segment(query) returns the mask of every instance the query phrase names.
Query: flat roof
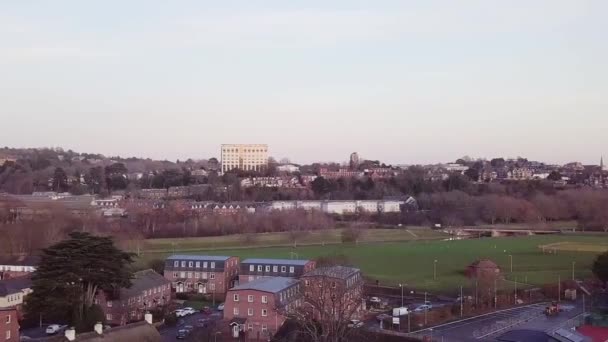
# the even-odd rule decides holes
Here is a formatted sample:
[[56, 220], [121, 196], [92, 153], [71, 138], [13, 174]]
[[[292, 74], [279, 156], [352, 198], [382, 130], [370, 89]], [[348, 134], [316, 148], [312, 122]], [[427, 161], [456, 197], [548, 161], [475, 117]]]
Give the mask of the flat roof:
[[317, 268], [303, 275], [303, 277], [314, 276], [321, 276], [342, 279], [346, 279], [352, 275], [360, 271], [359, 269], [351, 267], [341, 266], [332, 266], [326, 267]]
[[246, 259], [242, 261], [241, 260], [241, 264], [277, 264], [286, 265], [303, 266], [309, 263], [310, 261], [311, 260], [289, 259], [280, 259], [260, 258], [253, 258], [249, 259]]
[[254, 290], [272, 293], [277, 293], [297, 283], [299, 281], [293, 278], [279, 277], [267, 277], [265, 278], [259, 278], [253, 281], [243, 284], [236, 286], [229, 290]]
[[167, 260], [200, 260], [221, 261], [225, 261], [230, 258], [232, 257], [230, 256], [225, 256], [205, 255], [172, 255], [167, 258]]

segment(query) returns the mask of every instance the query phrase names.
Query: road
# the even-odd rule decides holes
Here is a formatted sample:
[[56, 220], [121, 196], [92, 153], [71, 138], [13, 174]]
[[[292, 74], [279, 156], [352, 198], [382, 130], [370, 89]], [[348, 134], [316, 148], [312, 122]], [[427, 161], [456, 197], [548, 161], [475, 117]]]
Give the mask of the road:
[[496, 341], [496, 338], [507, 331], [518, 329], [526, 329], [550, 332], [555, 330], [568, 321], [582, 312], [582, 305], [578, 303], [562, 305], [564, 310], [558, 317], [546, 317], [543, 312], [547, 304], [540, 304], [500, 311], [485, 315], [437, 326], [411, 335], [418, 337], [431, 336], [434, 341], [455, 342]]

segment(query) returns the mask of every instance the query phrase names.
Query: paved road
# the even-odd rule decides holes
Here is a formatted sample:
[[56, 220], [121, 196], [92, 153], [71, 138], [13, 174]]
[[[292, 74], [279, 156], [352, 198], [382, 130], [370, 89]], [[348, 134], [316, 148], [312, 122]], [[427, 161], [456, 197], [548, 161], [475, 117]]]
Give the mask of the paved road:
[[427, 336], [432, 337], [434, 341], [455, 342], [461, 342], [496, 341], [496, 337], [510, 330], [519, 329], [528, 329], [548, 332], [553, 331], [572, 318], [578, 315], [583, 311], [580, 303], [563, 305], [564, 310], [558, 317], [546, 317], [543, 312], [547, 304], [541, 304], [501, 311], [494, 313], [474, 318], [443, 325], [414, 334], [415, 336], [420, 337]]

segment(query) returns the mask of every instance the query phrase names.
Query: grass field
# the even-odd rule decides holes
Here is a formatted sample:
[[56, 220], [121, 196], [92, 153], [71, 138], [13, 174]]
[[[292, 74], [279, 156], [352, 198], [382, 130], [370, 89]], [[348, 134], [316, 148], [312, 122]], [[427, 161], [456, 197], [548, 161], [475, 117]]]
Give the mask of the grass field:
[[[422, 240], [421, 235], [430, 234], [429, 238], [439, 238], [430, 230], [425, 232], [411, 231], [420, 237], [415, 238], [409, 232], [392, 230], [392, 232], [378, 231], [367, 232], [367, 243], [353, 244], [333, 244], [292, 247], [255, 247], [255, 243], [273, 242], [275, 238], [249, 243], [240, 242], [239, 248], [225, 248], [207, 239], [187, 239], [177, 242], [175, 252], [195, 254], [234, 255], [243, 258], [259, 257], [280, 258], [313, 258], [330, 255], [346, 255], [371, 280], [378, 280], [384, 284], [392, 284], [405, 283], [420, 290], [437, 291], [453, 291], [461, 286], [470, 287], [472, 282], [462, 275], [465, 267], [477, 259], [488, 258], [499, 264], [507, 278], [534, 285], [557, 282], [559, 275], [563, 280], [571, 278], [573, 261], [576, 277], [582, 277], [590, 275], [591, 264], [597, 253], [565, 250], [554, 253], [543, 252], [539, 246], [548, 244], [565, 243], [577, 245], [591, 245], [608, 243], [608, 235], [554, 235], [476, 239], [452, 241], [434, 240]], [[144, 253], [141, 261], [157, 258], [162, 258], [173, 252], [173, 245], [167, 240], [151, 240], [146, 243], [155, 253]], [[387, 238], [389, 234], [401, 234], [404, 238], [410, 235], [409, 241], [376, 243], [372, 241], [381, 237]], [[433, 260], [437, 260], [437, 280], [433, 279]], [[339, 233], [333, 232], [333, 241], [339, 242]], [[512, 255], [514, 272], [510, 272], [510, 255]], [[224, 237], [221, 243], [230, 244]]]
[[568, 241], [553, 243], [548, 244], [539, 246], [540, 249], [546, 252], [583, 252], [602, 253], [608, 251], [608, 241], [601, 241], [601, 238], [600, 241], [595, 241], [591, 243], [587, 242], [580, 242]]

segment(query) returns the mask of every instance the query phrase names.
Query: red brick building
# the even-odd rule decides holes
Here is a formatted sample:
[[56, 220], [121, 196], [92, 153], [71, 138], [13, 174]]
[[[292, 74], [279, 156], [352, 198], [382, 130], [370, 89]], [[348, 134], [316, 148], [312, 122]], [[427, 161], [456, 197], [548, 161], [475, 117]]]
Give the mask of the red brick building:
[[314, 269], [316, 265], [316, 261], [311, 260], [274, 259], [246, 259], [241, 262], [238, 280], [240, 285], [263, 277], [282, 277], [299, 278], [305, 273]]
[[240, 337], [245, 336], [249, 339], [267, 339], [275, 334], [285, 321], [288, 313], [302, 304], [299, 281], [293, 278], [277, 277], [264, 277], [235, 287], [229, 290], [226, 297], [224, 312], [224, 318], [230, 325], [233, 337]]
[[303, 309], [309, 308], [316, 318], [322, 320], [339, 319], [347, 321], [353, 319], [358, 319], [363, 315], [365, 308], [365, 301], [363, 298], [363, 287], [364, 283], [362, 275], [359, 269], [350, 267], [340, 266], [318, 268], [307, 273], [301, 277], [304, 304]]
[[10, 257], [0, 258], [0, 280], [5, 279], [18, 277], [26, 275], [33, 273], [36, 269], [37, 265], [39, 264], [40, 258], [36, 256], [16, 256]]
[[223, 256], [193, 255], [173, 255], [166, 259], [164, 273], [164, 277], [171, 282], [172, 286], [177, 293], [192, 292], [204, 294], [210, 294], [223, 296], [229, 288], [233, 286], [238, 277], [239, 263], [239, 257]]
[[104, 291], [99, 291], [95, 299], [95, 303], [99, 305], [104, 312], [107, 323], [113, 325], [124, 325], [130, 322], [139, 321], [143, 319], [146, 311], [168, 304], [171, 300], [171, 282], [151, 269], [135, 272], [131, 288], [123, 288], [113, 293], [108, 293]]
[[13, 308], [0, 308], [0, 341], [7, 342], [17, 342], [20, 340], [19, 329], [20, 327], [18, 321], [17, 314], [17, 310]]

